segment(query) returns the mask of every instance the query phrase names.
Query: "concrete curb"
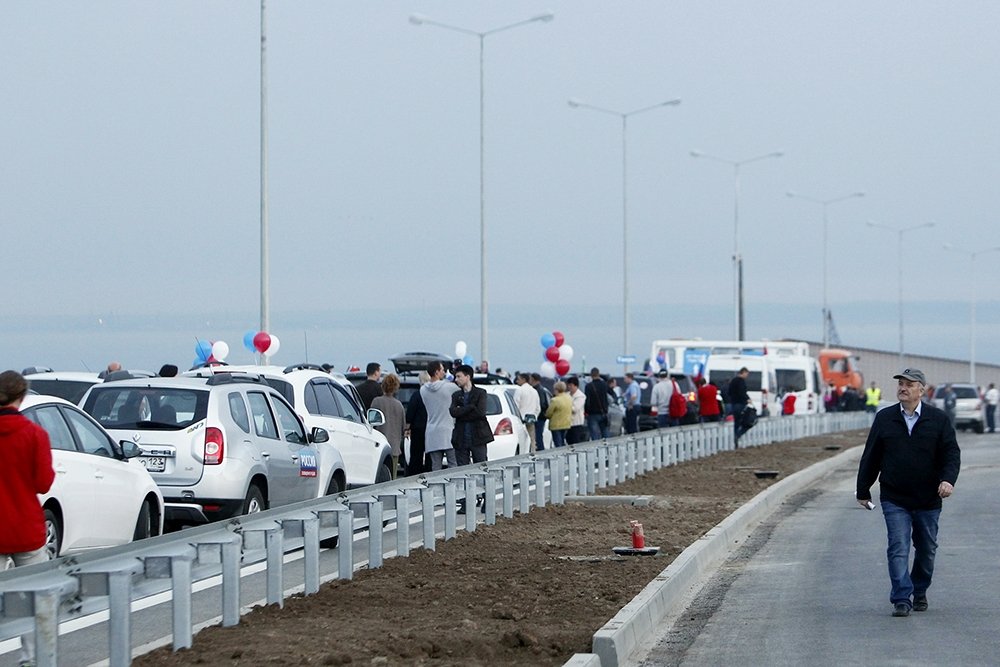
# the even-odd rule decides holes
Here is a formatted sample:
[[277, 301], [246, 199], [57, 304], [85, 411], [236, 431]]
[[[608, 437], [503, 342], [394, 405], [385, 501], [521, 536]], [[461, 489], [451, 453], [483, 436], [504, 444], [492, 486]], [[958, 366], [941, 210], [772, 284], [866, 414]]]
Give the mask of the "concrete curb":
[[[609, 621], [594, 634], [592, 642], [593, 654], [578, 654], [574, 657], [597, 654], [601, 667], [617, 667], [624, 664], [629, 655], [649, 636], [669, 613], [680, 610], [676, 606], [685, 599], [684, 592], [704, 583], [704, 575], [719, 566], [732, 551], [745, 540], [756, 526], [791, 495], [810, 485], [853, 458], [858, 458], [863, 448], [855, 447], [795, 473], [767, 488], [737, 510], [687, 548], [663, 571]], [[568, 661], [567, 665], [581, 663]]]

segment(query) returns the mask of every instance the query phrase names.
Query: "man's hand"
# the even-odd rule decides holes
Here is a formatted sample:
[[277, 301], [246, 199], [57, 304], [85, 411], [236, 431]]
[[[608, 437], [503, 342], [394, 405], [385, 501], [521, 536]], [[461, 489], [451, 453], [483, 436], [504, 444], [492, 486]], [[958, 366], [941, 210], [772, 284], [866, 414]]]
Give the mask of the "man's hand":
[[867, 504], [872, 501], [869, 499], [857, 499], [858, 504], [863, 508], [865, 509], [869, 509]]
[[946, 481], [942, 481], [939, 485], [938, 490], [938, 495], [942, 498], [946, 498], [952, 495], [954, 488], [952, 484]]

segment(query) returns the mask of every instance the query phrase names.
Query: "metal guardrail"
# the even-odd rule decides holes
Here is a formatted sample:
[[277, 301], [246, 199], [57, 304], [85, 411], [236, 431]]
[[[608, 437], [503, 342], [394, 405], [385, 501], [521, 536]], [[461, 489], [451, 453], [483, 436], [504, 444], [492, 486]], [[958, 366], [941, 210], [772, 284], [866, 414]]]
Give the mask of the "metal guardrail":
[[[34, 631], [38, 667], [58, 667], [58, 624], [107, 610], [108, 655], [111, 667], [130, 665], [132, 648], [130, 618], [132, 602], [170, 590], [174, 650], [193, 645], [192, 592], [194, 583], [221, 575], [221, 623], [223, 627], [239, 623], [241, 567], [265, 562], [266, 602], [283, 605], [283, 554], [302, 549], [305, 595], [319, 591], [321, 542], [338, 537], [336, 578], [351, 579], [356, 567], [378, 568], [383, 564], [385, 532], [395, 531], [396, 540], [391, 549], [398, 556], [407, 556], [412, 545], [434, 550], [437, 539], [453, 539], [458, 529], [457, 499], [467, 497], [470, 510], [465, 516], [465, 531], [475, 531], [478, 513], [471, 511], [477, 493], [485, 493], [485, 524], [494, 524], [499, 513], [508, 518], [548, 503], [560, 505], [568, 495], [587, 495], [659, 468], [733, 449], [733, 428], [731, 422], [664, 429], [569, 446], [482, 464], [400, 479], [286, 507], [185, 530], [123, 546], [0, 572], [0, 641]], [[740, 439], [741, 448], [869, 426], [871, 417], [866, 413], [827, 414], [763, 419]], [[358, 529], [367, 529], [368, 547], [367, 562], [355, 563], [354, 544]], [[410, 523], [419, 524], [421, 537], [411, 542]], [[443, 531], [437, 531], [436, 514], [443, 510]]]

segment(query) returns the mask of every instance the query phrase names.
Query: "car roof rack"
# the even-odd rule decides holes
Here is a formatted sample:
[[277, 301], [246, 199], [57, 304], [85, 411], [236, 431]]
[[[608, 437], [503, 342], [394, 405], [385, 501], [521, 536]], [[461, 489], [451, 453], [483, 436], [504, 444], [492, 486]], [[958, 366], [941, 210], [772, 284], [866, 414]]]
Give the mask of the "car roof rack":
[[223, 361], [216, 361], [218, 360], [209, 362], [207, 361], [199, 363], [193, 366], [188, 370], [192, 370], [191, 371], [200, 369], [209, 368], [213, 368], [221, 366], [228, 366], [229, 364]]
[[22, 370], [21, 375], [26, 375], [43, 373], [54, 372], [52, 368], [41, 366], [34, 366], [32, 367], [28, 367]]
[[106, 374], [102, 381], [107, 382], [134, 379], [141, 379], [155, 377], [155, 374], [146, 371], [134, 370], [128, 370], [124, 369], [122, 370], [114, 371]]
[[314, 370], [323, 372], [327, 372], [322, 366], [306, 362], [290, 365], [283, 369], [282, 373], [287, 374], [299, 370]]
[[264, 380], [261, 376], [244, 372], [224, 372], [215, 374], [208, 378], [206, 384], [209, 386], [214, 386], [226, 384], [251, 383], [252, 384], [266, 384]]

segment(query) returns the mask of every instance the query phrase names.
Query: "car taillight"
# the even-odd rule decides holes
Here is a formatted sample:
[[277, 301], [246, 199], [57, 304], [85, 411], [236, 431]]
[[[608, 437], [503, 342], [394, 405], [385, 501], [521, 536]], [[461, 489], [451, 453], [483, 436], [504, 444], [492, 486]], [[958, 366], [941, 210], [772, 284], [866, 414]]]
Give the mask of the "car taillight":
[[649, 414], [652, 416], [657, 416], [658, 414], [658, 410], [657, 406], [653, 405], [651, 407], [650, 405], [650, 410]]
[[224, 455], [224, 439], [222, 431], [215, 427], [208, 427], [205, 432], [204, 453], [204, 465], [218, 465], [223, 461]]
[[498, 424], [494, 432], [494, 436], [505, 435], [512, 435], [513, 433], [512, 421], [508, 418], [503, 418]]
[[697, 393], [693, 391], [687, 393], [687, 400], [692, 403], [697, 402]]

